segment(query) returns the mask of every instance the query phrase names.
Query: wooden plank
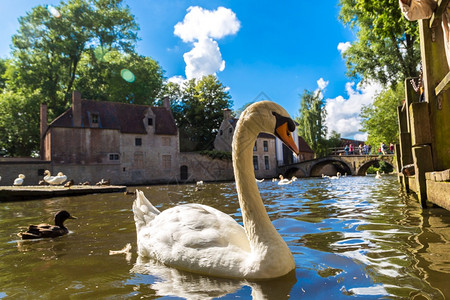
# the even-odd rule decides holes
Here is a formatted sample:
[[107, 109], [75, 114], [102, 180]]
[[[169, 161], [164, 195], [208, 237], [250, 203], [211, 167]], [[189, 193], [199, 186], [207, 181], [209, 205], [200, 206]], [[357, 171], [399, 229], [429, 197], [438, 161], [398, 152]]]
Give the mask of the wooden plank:
[[439, 0], [437, 4], [437, 6], [430, 20], [430, 28], [438, 26], [441, 20], [442, 15], [447, 7], [447, 6], [450, 1], [450, 0]]
[[435, 89], [435, 93], [437, 97], [441, 92], [442, 92], [446, 90], [450, 87], [450, 71], [437, 86]]

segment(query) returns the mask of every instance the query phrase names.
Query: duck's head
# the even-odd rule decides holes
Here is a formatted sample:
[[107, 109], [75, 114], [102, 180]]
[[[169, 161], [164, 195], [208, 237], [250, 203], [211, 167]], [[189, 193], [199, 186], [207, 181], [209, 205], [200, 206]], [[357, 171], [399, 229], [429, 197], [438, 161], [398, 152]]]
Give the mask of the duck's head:
[[69, 215], [71, 214], [66, 211], [67, 210], [63, 210], [56, 213], [55, 218], [55, 225], [62, 227], [65, 220], [70, 219], [77, 219], [76, 217]]
[[258, 132], [264, 132], [273, 134], [281, 140], [290, 149], [297, 155], [299, 154], [298, 148], [294, 141], [292, 134], [296, 129], [296, 125], [284, 108], [277, 104], [271, 101], [260, 101], [262, 102], [257, 102], [251, 105], [241, 114], [240, 118], [245, 122], [245, 120], [250, 118], [255, 121], [252, 129]]

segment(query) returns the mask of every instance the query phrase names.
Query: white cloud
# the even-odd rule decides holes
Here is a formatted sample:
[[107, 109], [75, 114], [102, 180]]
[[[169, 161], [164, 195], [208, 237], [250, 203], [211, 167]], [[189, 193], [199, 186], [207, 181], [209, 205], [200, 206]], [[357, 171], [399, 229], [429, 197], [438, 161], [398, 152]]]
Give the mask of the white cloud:
[[342, 43], [342, 42], [338, 44], [337, 48], [340, 52], [342, 55], [351, 45], [351, 43], [349, 42]]
[[341, 96], [331, 99], [325, 99], [326, 104], [325, 107], [327, 113], [326, 122], [329, 134], [333, 130], [341, 134], [342, 138], [349, 138], [366, 140], [367, 135], [359, 131], [361, 127], [361, 120], [359, 116], [362, 106], [365, 105], [371, 104], [378, 93], [382, 90], [382, 86], [378, 83], [358, 84], [354, 89], [355, 83], [346, 83], [346, 90], [348, 97], [347, 99]]
[[228, 35], [236, 34], [240, 28], [240, 23], [235, 14], [232, 10], [222, 7], [220, 7], [215, 10], [210, 11], [197, 6], [192, 6], [187, 9], [187, 13], [183, 21], [176, 24], [174, 28], [174, 34], [179, 37], [185, 42], [192, 42], [203, 39], [208, 37], [216, 39], [222, 38]]
[[194, 43], [194, 48], [188, 52], [183, 55], [186, 65], [185, 71], [187, 79], [195, 78], [199, 78], [206, 75], [214, 74], [218, 71], [223, 71], [225, 67], [225, 62], [222, 58], [222, 56], [219, 48], [217, 42], [209, 38], [206, 38]]
[[186, 65], [185, 71], [187, 79], [197, 78], [224, 70], [225, 66], [225, 62], [222, 57], [218, 44], [216, 40], [226, 36], [236, 34], [240, 28], [240, 23], [233, 11], [224, 7], [220, 7], [215, 10], [207, 10], [197, 6], [192, 6], [187, 9], [187, 13], [183, 21], [176, 24], [174, 28], [174, 34], [179, 37], [185, 42], [192, 42], [194, 47], [192, 50], [183, 55]]
[[181, 86], [183, 86], [183, 85], [186, 80], [183, 76], [173, 76], [171, 77], [166, 81], [171, 82], [177, 84]]

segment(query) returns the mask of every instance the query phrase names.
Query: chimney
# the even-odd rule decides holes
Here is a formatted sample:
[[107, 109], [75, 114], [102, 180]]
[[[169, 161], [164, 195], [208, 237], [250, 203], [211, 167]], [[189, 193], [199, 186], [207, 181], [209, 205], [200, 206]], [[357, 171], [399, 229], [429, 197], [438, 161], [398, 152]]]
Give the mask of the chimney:
[[163, 107], [164, 107], [169, 110], [170, 110], [170, 101], [169, 97], [164, 97], [163, 100]]
[[81, 105], [81, 93], [77, 91], [73, 91], [72, 98], [72, 108], [73, 126], [76, 127], [81, 127], [82, 118]]
[[45, 159], [45, 145], [44, 141], [45, 135], [46, 132], [48, 127], [47, 123], [48, 121], [47, 104], [45, 103], [41, 103], [40, 108], [40, 157], [41, 159]]
[[231, 118], [231, 110], [227, 108], [226, 107], [223, 111], [223, 114], [224, 120], [227, 120]]

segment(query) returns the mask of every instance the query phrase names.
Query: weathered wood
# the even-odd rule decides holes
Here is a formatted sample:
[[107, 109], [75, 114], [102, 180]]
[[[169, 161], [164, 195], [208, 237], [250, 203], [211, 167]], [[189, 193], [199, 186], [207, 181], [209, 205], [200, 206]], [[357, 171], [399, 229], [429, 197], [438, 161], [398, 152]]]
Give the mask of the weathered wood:
[[421, 146], [413, 147], [413, 157], [415, 168], [415, 177], [416, 189], [417, 189], [416, 193], [422, 206], [422, 207], [426, 207], [427, 191], [425, 172], [429, 172], [434, 170], [432, 157], [431, 150], [431, 146], [427, 145]]
[[435, 92], [436, 96], [439, 96], [441, 93], [442, 92], [446, 90], [450, 87], [450, 71], [444, 78], [437, 86], [435, 89]]
[[430, 20], [430, 24], [429, 26], [430, 28], [435, 27], [440, 25], [440, 23], [442, 15], [447, 7], [447, 6], [450, 1], [450, 0], [438, 0], [437, 6]]
[[409, 108], [411, 128], [411, 140], [412, 146], [416, 146], [428, 144], [431, 144], [432, 140], [430, 127], [428, 103], [426, 102], [421, 102], [419, 103], [412, 103]]

